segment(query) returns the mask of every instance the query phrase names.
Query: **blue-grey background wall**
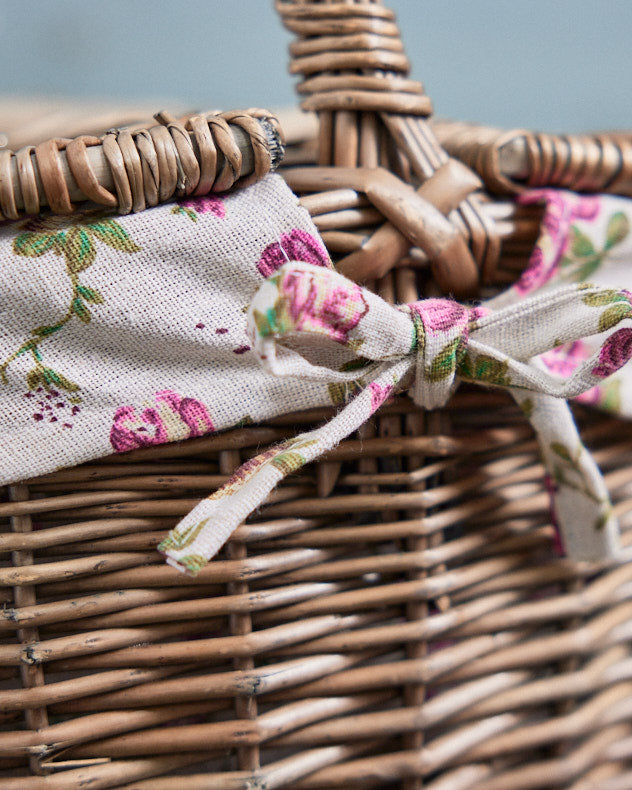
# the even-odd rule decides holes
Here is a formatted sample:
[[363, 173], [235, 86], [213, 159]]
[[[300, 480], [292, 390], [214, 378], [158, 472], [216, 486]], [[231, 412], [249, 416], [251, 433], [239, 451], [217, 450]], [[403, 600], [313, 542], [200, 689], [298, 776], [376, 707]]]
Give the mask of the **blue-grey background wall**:
[[[293, 81], [287, 74], [287, 46], [291, 38], [281, 26], [270, 0], [22, 0], [0, 0], [0, 95], [37, 95], [148, 102], [202, 109], [258, 106], [279, 107], [294, 104]], [[550, 131], [576, 131], [632, 127], [632, 0], [387, 0], [397, 14], [414, 77], [423, 81], [439, 115], [503, 126], [522, 126]]]

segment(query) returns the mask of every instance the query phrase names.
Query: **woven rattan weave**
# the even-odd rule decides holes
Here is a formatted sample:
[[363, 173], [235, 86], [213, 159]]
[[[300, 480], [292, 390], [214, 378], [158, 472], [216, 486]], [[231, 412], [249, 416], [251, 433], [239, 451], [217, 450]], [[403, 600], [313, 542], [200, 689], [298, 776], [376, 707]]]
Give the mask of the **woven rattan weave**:
[[[382, 788], [425, 790], [630, 789], [632, 779], [632, 565], [598, 568], [557, 557], [535, 440], [520, 411], [501, 393], [462, 388], [443, 411], [423, 412], [401, 395], [353, 437], [285, 482], [194, 580], [167, 567], [154, 548], [180, 516], [258, 450], [330, 415], [324, 411], [288, 415], [260, 425], [121, 455], [11, 486], [0, 504], [0, 595], [2, 602], [0, 657], [0, 786], [5, 790], [212, 790]], [[319, 118], [319, 133], [291, 145], [283, 174], [309, 209], [341, 271], [368, 282], [392, 303], [449, 291], [473, 295], [499, 290], [515, 279], [536, 239], [541, 209], [492, 198], [477, 176], [445, 152], [428, 122], [430, 104], [420, 85], [411, 81], [393, 14], [378, 2], [297, 2], [277, 3], [285, 25], [296, 34], [291, 71], [305, 77], [299, 89]], [[627, 547], [632, 539], [632, 425], [578, 408], [577, 419], [609, 486]]]

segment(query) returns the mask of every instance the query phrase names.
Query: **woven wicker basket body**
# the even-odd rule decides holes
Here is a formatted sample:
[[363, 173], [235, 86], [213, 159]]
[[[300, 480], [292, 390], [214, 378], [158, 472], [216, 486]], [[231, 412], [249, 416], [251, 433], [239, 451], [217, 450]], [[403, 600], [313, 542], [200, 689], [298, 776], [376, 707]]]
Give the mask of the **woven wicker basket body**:
[[[328, 410], [293, 415], [212, 436], [136, 451], [9, 487], [0, 508], [2, 631], [0, 646], [0, 787], [10, 790], [101, 790], [209, 790], [387, 788], [439, 790], [557, 788], [620, 790], [632, 787], [632, 565], [602, 571], [557, 557], [536, 441], [522, 414], [503, 393], [463, 387], [444, 410], [423, 413], [403, 394], [330, 454], [290, 476], [196, 579], [179, 575], [154, 550], [168, 528], [258, 449], [330, 417]], [[307, 108], [319, 112], [319, 139], [290, 149], [287, 181], [300, 192], [340, 269], [366, 280], [389, 301], [406, 302], [451, 289], [475, 295], [504, 287], [524, 265], [537, 233], [540, 211], [491, 198], [471, 173], [448, 157], [425, 119], [431, 110], [419, 84], [410, 82], [392, 14], [377, 2], [278, 3], [286, 25], [297, 33], [292, 70], [303, 74]], [[625, 534], [631, 522], [632, 426], [590, 411], [576, 411], [583, 436], [603, 471]], [[398, 189], [412, 193], [411, 216], [389, 210]]]

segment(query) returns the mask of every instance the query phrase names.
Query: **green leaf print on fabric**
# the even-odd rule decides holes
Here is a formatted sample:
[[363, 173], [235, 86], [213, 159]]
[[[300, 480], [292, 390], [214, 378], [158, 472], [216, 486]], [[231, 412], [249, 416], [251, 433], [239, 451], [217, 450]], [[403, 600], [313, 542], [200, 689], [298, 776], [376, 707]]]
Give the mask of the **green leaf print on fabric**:
[[189, 208], [179, 205], [172, 208], [171, 211], [172, 214], [180, 214], [189, 218], [193, 222], [198, 222], [198, 216], [197, 212]]
[[488, 355], [481, 354], [473, 358], [471, 354], [467, 354], [459, 366], [459, 374], [462, 378], [505, 387], [512, 385], [508, 374], [508, 360], [500, 360]]
[[173, 531], [162, 543], [163, 546], [177, 550], [181, 550], [192, 544], [207, 523], [208, 519], [204, 519], [196, 524], [192, 524], [180, 532]]
[[630, 224], [628, 218], [623, 212], [616, 212], [610, 219], [607, 227], [605, 247], [608, 250], [620, 243], [627, 237], [630, 231]]
[[261, 337], [265, 337], [282, 334], [290, 330], [292, 326], [285, 304], [279, 301], [273, 308], [268, 309], [265, 313], [255, 310], [253, 316], [257, 329]]
[[[588, 294], [581, 299], [583, 303], [589, 306], [598, 307], [620, 302], [629, 302], [629, 297], [625, 292], [612, 289], [596, 293]], [[587, 283], [585, 287], [591, 287]]]
[[67, 270], [70, 275], [81, 273], [91, 266], [96, 258], [96, 249], [93, 243], [91, 235], [84, 228], [78, 227], [72, 227], [65, 233], [60, 242], [66, 262]]
[[453, 375], [457, 365], [457, 351], [461, 342], [461, 338], [457, 337], [444, 346], [439, 353], [426, 368], [426, 376], [430, 382], [434, 382], [441, 381]]
[[609, 379], [597, 386], [599, 400], [598, 403], [601, 407], [616, 414], [621, 412], [621, 395], [622, 381], [614, 379]]
[[590, 488], [590, 482], [581, 466], [581, 459], [584, 449], [580, 444], [573, 453], [563, 442], [554, 441], [549, 444], [550, 449], [560, 461], [553, 466], [553, 477], [557, 485], [566, 487], [577, 491], [598, 504], [602, 504], [603, 500]]
[[571, 231], [571, 236], [570, 249], [573, 255], [579, 258], [584, 258], [595, 255], [595, 251], [591, 239], [581, 231], [576, 226], [572, 226]]
[[365, 381], [361, 379], [346, 382], [330, 383], [327, 387], [329, 396], [333, 405], [339, 406], [345, 404], [361, 391], [365, 385]]
[[567, 447], [563, 444], [559, 442], [552, 442], [550, 446], [552, 451], [561, 458], [568, 463], [573, 463], [573, 458], [570, 452]]
[[192, 575], [197, 575], [207, 563], [207, 559], [198, 554], [190, 554], [179, 558], [178, 563], [188, 570]]
[[599, 321], [598, 328], [599, 332], [603, 332], [615, 326], [621, 321], [632, 316], [632, 308], [629, 303], [620, 302], [610, 307], [601, 314]]
[[630, 224], [625, 214], [616, 211], [610, 218], [607, 225], [605, 241], [601, 249], [596, 249], [592, 240], [575, 225], [570, 227], [570, 241], [567, 249], [560, 261], [563, 279], [579, 282], [589, 279], [602, 266], [604, 259], [611, 250], [626, 239], [630, 231]]
[[96, 290], [89, 288], [85, 286], [80, 285], [77, 287], [77, 291], [80, 296], [87, 301], [96, 304], [102, 304], [104, 301], [103, 297]]
[[293, 439], [282, 443], [278, 448], [282, 448], [282, 451], [277, 453], [270, 459], [270, 463], [281, 471], [284, 476], [296, 471], [307, 463], [307, 459], [297, 450], [313, 446], [317, 441], [313, 439], [305, 438], [305, 435], [300, 435]]
[[412, 311], [411, 316], [413, 324], [413, 335], [411, 345], [411, 352], [416, 352], [420, 354], [424, 354], [425, 344], [425, 331], [423, 321], [417, 312]]
[[128, 253], [134, 253], [140, 251], [141, 248], [132, 240], [126, 230], [117, 222], [111, 219], [104, 219], [101, 221], [91, 223], [87, 225], [86, 230], [99, 240], [116, 250]]
[[[104, 304], [104, 298], [97, 290], [80, 283], [79, 276], [95, 262], [97, 255], [97, 240], [118, 251], [132, 254], [142, 250], [115, 219], [83, 213], [70, 218], [53, 216], [26, 220], [13, 242], [13, 253], [19, 256], [35, 258], [51, 252], [64, 258], [66, 272], [72, 289], [70, 302], [66, 312], [57, 321], [30, 329], [31, 336], [0, 364], [0, 381], [8, 383], [7, 370], [10, 364], [21, 356], [30, 355], [34, 365], [26, 375], [26, 382], [30, 392], [41, 386], [48, 390], [55, 387], [70, 393], [78, 393], [80, 387], [64, 375], [43, 363], [40, 346], [43, 341], [59, 332], [74, 318], [85, 324], [91, 323], [92, 315], [89, 305]], [[75, 394], [72, 402], [79, 402], [80, 398]]]
[[527, 419], [531, 419], [535, 408], [534, 403], [532, 398], [526, 398], [518, 404], [523, 413]]
[[296, 471], [306, 464], [306, 458], [296, 451], [288, 451], [281, 454], [272, 459], [271, 463], [282, 471], [284, 475], [288, 475]]
[[582, 298], [583, 303], [592, 307], [601, 307], [611, 305], [600, 315], [598, 326], [598, 331], [603, 332], [612, 328], [625, 319], [632, 318], [631, 294], [627, 291], [610, 289], [599, 293], [588, 294]]

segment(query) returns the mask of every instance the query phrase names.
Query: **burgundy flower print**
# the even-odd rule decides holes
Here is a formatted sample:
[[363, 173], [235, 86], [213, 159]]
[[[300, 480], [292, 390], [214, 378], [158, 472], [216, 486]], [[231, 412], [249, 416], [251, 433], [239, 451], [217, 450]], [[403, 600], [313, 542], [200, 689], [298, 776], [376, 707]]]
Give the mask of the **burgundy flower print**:
[[125, 452], [133, 449], [201, 436], [213, 432], [214, 428], [212, 420], [205, 405], [194, 398], [184, 397], [170, 390], [163, 390], [155, 394], [153, 405], [148, 405], [138, 414], [134, 406], [122, 406], [116, 410], [110, 433], [110, 442], [115, 452]]
[[37, 423], [47, 423], [51, 424], [58, 423], [65, 428], [72, 428], [74, 423], [68, 422], [81, 412], [78, 399], [72, 396], [69, 397], [57, 390], [39, 387], [35, 390], [25, 393], [23, 397], [29, 400], [34, 410], [31, 418]]
[[604, 343], [600, 351], [598, 365], [591, 370], [592, 374], [600, 378], [607, 378], [618, 370], [632, 358], [632, 328], [622, 328], [613, 333]]
[[328, 254], [320, 242], [311, 234], [301, 229], [296, 228], [280, 236], [279, 241], [271, 243], [265, 248], [256, 268], [263, 277], [269, 277], [288, 261], [301, 261], [330, 268], [331, 264]]
[[244, 482], [263, 466], [286, 449], [287, 442], [283, 442], [278, 445], [271, 447], [259, 454], [245, 461], [231, 476], [226, 482], [209, 497], [209, 499], [216, 499], [228, 494], [233, 493]]
[[146, 446], [167, 442], [167, 435], [165, 427], [156, 409], [150, 408], [145, 408], [139, 418], [136, 414], [135, 406], [122, 406], [115, 411], [114, 420], [110, 433], [110, 441], [113, 448], [116, 452], [124, 452]]

